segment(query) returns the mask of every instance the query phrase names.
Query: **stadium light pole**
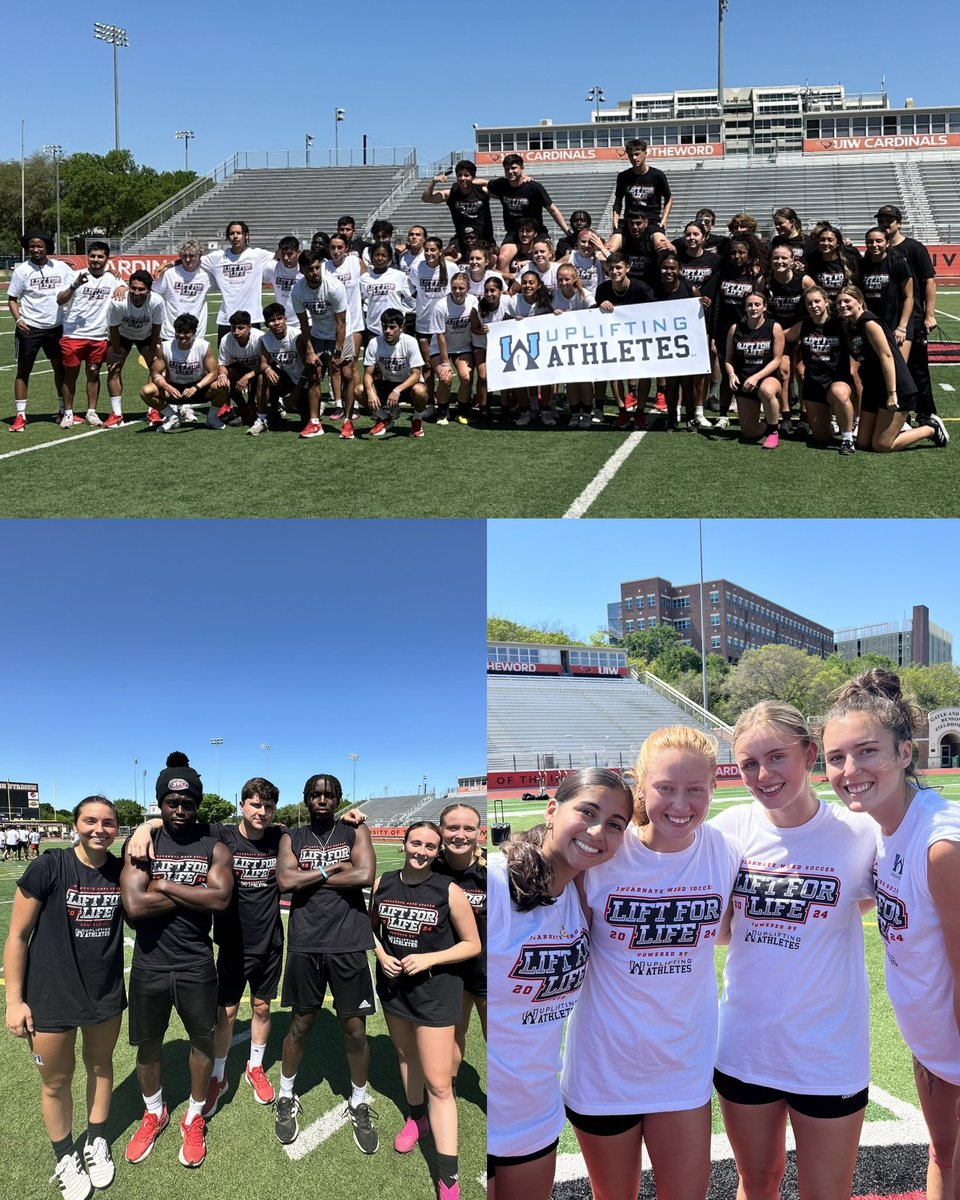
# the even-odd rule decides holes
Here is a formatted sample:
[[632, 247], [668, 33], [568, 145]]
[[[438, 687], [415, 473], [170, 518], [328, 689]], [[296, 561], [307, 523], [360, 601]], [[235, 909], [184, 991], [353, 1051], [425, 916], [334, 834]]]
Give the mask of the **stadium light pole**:
[[217, 795], [220, 796], [220, 771], [219, 758], [220, 748], [224, 743], [224, 738], [210, 738], [209, 743], [216, 748], [216, 765], [217, 787]]
[[335, 165], [339, 166], [339, 125], [345, 118], [345, 109], [341, 107], [335, 107]]
[[137, 803], [137, 793], [138, 773], [137, 769], [139, 760], [135, 757], [134, 762], [134, 795], [133, 799], [135, 804]]
[[717, 88], [718, 110], [722, 122], [724, 107], [723, 62], [724, 45], [723, 40], [723, 25], [724, 15], [728, 9], [729, 0], [718, 0], [718, 51]]
[[56, 254], [60, 254], [61, 230], [61, 208], [60, 185], [60, 163], [62, 156], [62, 146], [55, 144], [43, 146], [44, 150], [52, 155], [55, 167], [56, 206], [57, 222], [55, 249]]
[[[705, 625], [704, 590], [703, 553], [702, 519], [698, 519], [699, 559], [700, 583], [700, 614], [701, 638], [702, 688], [702, 704], [705, 714], [708, 710], [707, 663], [707, 631]], [[704, 725], [706, 730], [706, 716], [704, 716]]]
[[356, 764], [359, 759], [359, 755], [356, 753], [348, 753], [347, 758], [352, 763], [353, 771], [352, 800], [353, 805], [356, 805]]
[[428, 774], [424, 772], [423, 776], [424, 796], [428, 795], [427, 794], [427, 788]]
[[175, 132], [175, 139], [184, 141], [185, 161], [185, 171], [189, 171], [189, 163], [188, 159], [189, 145], [189, 140], [195, 138], [194, 131], [187, 129], [182, 129]]
[[118, 69], [118, 58], [117, 51], [119, 46], [128, 47], [127, 31], [117, 26], [103, 23], [94, 22], [94, 38], [113, 45], [114, 89], [115, 111], [115, 150], [120, 151], [119, 96]]
[[599, 124], [599, 107], [600, 103], [605, 101], [603, 89], [598, 85], [594, 85], [589, 91], [585, 99], [587, 103], [592, 103], [596, 102], [596, 120]]
[[313, 135], [307, 133], [305, 136], [305, 165], [309, 167], [310, 165], [310, 152], [314, 139]]
[[269, 753], [272, 748], [271, 744], [259, 743], [259, 749], [265, 753], [265, 774], [269, 772]]

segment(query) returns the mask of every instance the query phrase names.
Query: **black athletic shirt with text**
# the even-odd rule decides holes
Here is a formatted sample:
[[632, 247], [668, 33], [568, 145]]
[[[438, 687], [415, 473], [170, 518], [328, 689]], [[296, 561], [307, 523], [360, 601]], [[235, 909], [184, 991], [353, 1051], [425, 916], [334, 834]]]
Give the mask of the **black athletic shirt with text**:
[[254, 841], [245, 837], [238, 826], [213, 823], [210, 827], [211, 833], [226, 845], [233, 854], [234, 887], [229, 908], [214, 918], [214, 939], [220, 945], [241, 943], [246, 956], [262, 956], [271, 949], [282, 945], [283, 937], [276, 872], [277, 853], [284, 830], [277, 826], [267, 826], [260, 840]]
[[440, 876], [447, 877], [459, 886], [464, 893], [470, 905], [476, 920], [482, 948], [479, 961], [485, 966], [486, 958], [487, 927], [486, 919], [487, 869], [485, 864], [474, 862], [462, 871], [454, 868], [441, 856], [434, 862], [433, 873]]
[[[342, 953], [373, 949], [373, 936], [361, 887], [338, 888], [324, 885], [292, 892], [288, 934], [288, 950], [297, 953]], [[332, 864], [350, 862], [357, 834], [356, 828], [338, 821], [316, 834], [310, 826], [288, 830], [292, 849], [301, 870], [327, 869]]]
[[736, 325], [733, 336], [730, 362], [741, 384], [748, 378], [760, 371], [774, 359], [774, 330], [777, 323], [768, 316], [758, 328], [752, 330], [744, 319]]
[[487, 241], [493, 241], [493, 228], [489, 200], [485, 191], [474, 184], [466, 194], [457, 185], [450, 189], [445, 201], [450, 213], [457, 236], [461, 237], [466, 229], [474, 229], [480, 238]]
[[830, 316], [825, 323], [818, 325], [809, 317], [805, 317], [801, 323], [799, 344], [801, 356], [805, 369], [804, 378], [824, 391], [834, 382], [852, 383], [849, 352], [842, 320], [837, 316]]
[[627, 217], [633, 213], [646, 215], [651, 222], [659, 222], [664, 205], [672, 196], [665, 174], [656, 168], [649, 167], [645, 173], [638, 174], [631, 167], [618, 173], [616, 180], [614, 208], [622, 213], [621, 222], [625, 222]]
[[503, 206], [503, 220], [506, 233], [513, 235], [520, 220], [528, 218], [536, 222], [541, 235], [546, 232], [543, 222], [543, 214], [553, 201], [541, 184], [531, 181], [512, 187], [506, 177], [492, 180], [488, 185], [488, 193], [498, 198]]

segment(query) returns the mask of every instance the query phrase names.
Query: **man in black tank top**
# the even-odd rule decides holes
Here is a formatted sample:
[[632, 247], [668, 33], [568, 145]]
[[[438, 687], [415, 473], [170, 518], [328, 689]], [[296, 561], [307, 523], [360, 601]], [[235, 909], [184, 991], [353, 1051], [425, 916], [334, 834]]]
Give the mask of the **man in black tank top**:
[[124, 909], [137, 934], [129, 990], [129, 1038], [137, 1048], [137, 1071], [146, 1109], [140, 1125], [126, 1149], [127, 1162], [136, 1163], [145, 1159], [170, 1119], [162, 1096], [162, 1046], [172, 1008], [176, 1008], [192, 1044], [189, 1058], [191, 1093], [188, 1110], [181, 1121], [182, 1146], [179, 1159], [184, 1166], [199, 1167], [205, 1156], [203, 1109], [213, 1065], [213, 1035], [217, 1012], [217, 979], [210, 933], [214, 914], [227, 910], [234, 885], [231, 852], [196, 819], [203, 794], [199, 775], [190, 768], [186, 756], [175, 751], [158, 777], [156, 791], [163, 826], [153, 831], [154, 855], [146, 865], [132, 861], [126, 847], [120, 885]]
[[340, 781], [330, 774], [310, 776], [304, 787], [304, 799], [310, 818], [310, 826], [288, 830], [281, 839], [277, 862], [277, 880], [282, 893], [292, 892], [286, 964], [281, 1005], [294, 1009], [289, 1030], [283, 1043], [280, 1094], [277, 1101], [275, 1132], [282, 1144], [291, 1144], [300, 1132], [296, 1117], [300, 1105], [294, 1091], [295, 1076], [329, 984], [344, 1036], [352, 1086], [348, 1108], [356, 1144], [363, 1153], [375, 1153], [379, 1138], [372, 1124], [366, 1087], [370, 1056], [364, 1021], [376, 1010], [367, 954], [373, 947], [373, 936], [363, 892], [373, 884], [376, 874], [376, 858], [369, 830], [335, 820], [342, 793]]

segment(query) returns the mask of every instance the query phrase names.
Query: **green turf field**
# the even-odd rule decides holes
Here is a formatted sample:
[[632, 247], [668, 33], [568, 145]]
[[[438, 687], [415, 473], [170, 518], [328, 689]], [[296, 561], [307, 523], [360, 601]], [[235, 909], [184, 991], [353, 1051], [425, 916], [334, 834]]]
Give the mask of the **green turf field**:
[[[175, 1013], [165, 1045], [164, 1090], [172, 1121], [147, 1160], [134, 1167], [123, 1161], [123, 1147], [138, 1125], [144, 1107], [136, 1078], [134, 1052], [126, 1042], [125, 1019], [115, 1054], [115, 1089], [108, 1132], [118, 1172], [109, 1194], [117, 1200], [139, 1200], [146, 1195], [211, 1200], [236, 1200], [241, 1197], [299, 1195], [357, 1200], [402, 1200], [432, 1196], [431, 1165], [419, 1148], [404, 1157], [394, 1152], [391, 1141], [406, 1117], [395, 1050], [379, 1013], [366, 1023], [371, 1050], [370, 1081], [381, 1144], [375, 1156], [363, 1156], [354, 1145], [351, 1128], [342, 1121], [349, 1083], [340, 1029], [329, 1003], [320, 1015], [296, 1080], [302, 1106], [298, 1141], [285, 1148], [274, 1137], [274, 1108], [257, 1106], [248, 1087], [240, 1082], [249, 1039], [250, 1005], [245, 997], [235, 1029], [235, 1044], [226, 1063], [231, 1088], [207, 1130], [207, 1159], [199, 1170], [185, 1170], [177, 1159], [181, 1139], [176, 1124], [184, 1111], [189, 1090], [186, 1035]], [[4, 1031], [0, 1040], [0, 1109], [4, 1117], [4, 1155], [2, 1195], [24, 1200], [48, 1200], [56, 1191], [47, 1181], [52, 1171], [52, 1153], [40, 1117], [38, 1077], [27, 1044]], [[476, 1200], [482, 1196], [485, 1165], [485, 1045], [475, 1017], [468, 1036], [467, 1059], [458, 1075], [461, 1195]], [[16, 882], [26, 865], [14, 861], [0, 864], [0, 939], [5, 940]], [[278, 1088], [281, 1043], [287, 1030], [289, 1010], [280, 1010], [275, 1001], [273, 1025], [264, 1066]], [[80, 1065], [74, 1083], [74, 1133], [84, 1129], [84, 1072]], [[401, 858], [398, 846], [377, 846], [378, 873], [399, 867]], [[127, 929], [126, 966], [132, 958], [132, 932]], [[427, 1138], [426, 1153], [433, 1159], [433, 1142]]]
[[[603, 426], [580, 432], [531, 426], [525, 429], [427, 425], [423, 440], [410, 438], [408, 418], [402, 417], [397, 432], [376, 440], [364, 435], [373, 422], [366, 415], [357, 418], [357, 440], [343, 443], [331, 422], [323, 439], [298, 440], [299, 420], [288, 417], [289, 431], [250, 438], [244, 429], [207, 430], [204, 426], [186, 427], [169, 436], [147, 431], [137, 391], [147, 376], [141, 366], [127, 362], [124, 409], [130, 425], [116, 431], [60, 430], [53, 418], [58, 406], [48, 365], [39, 359], [32, 381], [26, 433], [8, 435], [13, 412], [12, 320], [4, 305], [0, 318], [0, 515], [10, 517], [563, 517], [705, 517], [863, 515], [882, 517], [960, 515], [960, 496], [954, 484], [960, 450], [960, 368], [942, 367], [933, 370], [935, 398], [954, 440], [944, 451], [926, 442], [908, 452], [881, 456], [864, 453], [848, 458], [786, 438], [774, 453], [738, 443], [736, 431], [621, 433]], [[941, 291], [937, 304], [945, 336], [960, 338], [960, 291]], [[99, 412], [108, 413], [105, 373]], [[217, 302], [211, 295], [211, 332]]]

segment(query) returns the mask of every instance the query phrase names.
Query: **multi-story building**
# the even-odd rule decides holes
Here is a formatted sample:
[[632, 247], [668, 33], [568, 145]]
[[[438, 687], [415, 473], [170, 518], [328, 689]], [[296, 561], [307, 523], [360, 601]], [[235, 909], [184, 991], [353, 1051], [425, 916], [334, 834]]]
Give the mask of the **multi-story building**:
[[850, 661], [870, 652], [886, 656], [899, 666], [918, 665], [924, 666], [952, 662], [952, 634], [930, 621], [928, 606], [914, 605], [911, 617], [898, 621], [849, 628], [836, 631], [834, 638], [834, 651]]

